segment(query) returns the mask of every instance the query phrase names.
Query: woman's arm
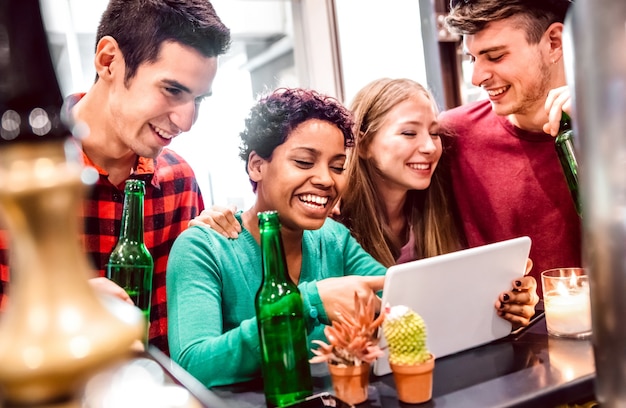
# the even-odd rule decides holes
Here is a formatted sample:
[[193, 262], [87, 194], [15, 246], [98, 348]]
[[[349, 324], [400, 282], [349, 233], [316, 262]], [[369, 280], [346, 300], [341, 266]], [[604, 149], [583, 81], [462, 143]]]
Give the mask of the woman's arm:
[[[229, 274], [239, 275], [245, 273], [238, 266], [237, 255], [233, 249], [238, 247], [221, 245], [219, 239], [215, 233], [203, 227], [192, 227], [182, 233], [176, 241], [171, 251], [167, 267], [168, 331], [171, 358], [208, 387], [239, 382], [251, 379], [260, 375], [260, 353], [256, 320], [254, 313], [235, 327], [227, 331], [224, 330], [224, 314], [229, 311], [222, 310], [222, 305], [230, 297], [231, 303], [236, 293], [225, 293], [223, 276]], [[242, 295], [240, 307], [254, 307], [254, 298], [248, 299]]]

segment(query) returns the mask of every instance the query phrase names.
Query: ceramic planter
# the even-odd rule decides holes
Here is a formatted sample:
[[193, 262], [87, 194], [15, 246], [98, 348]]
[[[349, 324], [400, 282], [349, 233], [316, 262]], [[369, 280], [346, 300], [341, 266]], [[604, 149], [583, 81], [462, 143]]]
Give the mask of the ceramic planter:
[[328, 366], [332, 381], [335, 395], [340, 399], [345, 401], [350, 404], [358, 404], [367, 400], [368, 396], [368, 391], [370, 368], [370, 364], [363, 364], [359, 366], [351, 366], [328, 364]]
[[390, 364], [394, 379], [399, 400], [405, 403], [415, 404], [425, 402], [432, 398], [433, 373], [435, 361], [434, 355], [430, 359], [423, 363], [418, 365], [400, 365]]

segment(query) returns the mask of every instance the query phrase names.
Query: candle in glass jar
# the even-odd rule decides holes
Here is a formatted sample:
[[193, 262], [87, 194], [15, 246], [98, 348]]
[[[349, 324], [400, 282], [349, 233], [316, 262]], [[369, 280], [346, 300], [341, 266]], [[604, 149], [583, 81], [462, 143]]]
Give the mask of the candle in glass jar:
[[550, 293], [544, 294], [544, 302], [547, 326], [549, 331], [557, 334], [572, 335], [591, 331], [591, 319], [589, 295], [589, 290], [583, 291], [576, 293], [567, 293], [565, 294], [554, 291]]
[[549, 333], [556, 336], [580, 338], [587, 338], [591, 333], [591, 314], [589, 290], [587, 277], [580, 268], [566, 269], [547, 271], [542, 274], [542, 280], [544, 288], [544, 304], [547, 328]]

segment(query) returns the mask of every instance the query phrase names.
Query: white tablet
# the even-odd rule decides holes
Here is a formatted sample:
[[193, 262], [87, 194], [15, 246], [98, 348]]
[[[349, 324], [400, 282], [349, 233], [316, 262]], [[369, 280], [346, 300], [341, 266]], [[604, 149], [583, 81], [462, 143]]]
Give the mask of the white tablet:
[[[510, 289], [513, 280], [524, 275], [526, 263], [532, 242], [528, 236], [513, 239], [393, 266], [388, 269], [383, 290], [382, 306], [406, 305], [420, 314], [426, 323], [427, 331], [427, 343], [431, 353], [438, 358], [499, 339], [509, 334], [511, 330], [511, 324], [497, 315], [494, 305], [500, 293]], [[387, 354], [375, 361], [373, 370], [375, 375], [384, 375], [391, 372], [388, 362]], [[381, 329], [379, 330], [382, 348], [387, 346]]]

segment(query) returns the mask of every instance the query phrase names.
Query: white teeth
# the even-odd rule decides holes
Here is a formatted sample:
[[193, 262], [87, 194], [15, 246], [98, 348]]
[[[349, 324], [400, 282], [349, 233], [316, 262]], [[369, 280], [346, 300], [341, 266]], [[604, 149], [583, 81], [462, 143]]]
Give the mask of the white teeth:
[[413, 169], [420, 170], [427, 170], [430, 168], [430, 164], [418, 163], [411, 163], [413, 164], [408, 164], [409, 167]]
[[305, 194], [307, 195], [303, 195], [299, 196], [299, 200], [306, 204], [314, 204], [318, 206], [325, 206], [328, 202], [329, 198], [310, 194]]
[[170, 134], [159, 128], [153, 125], [152, 126], [153, 130], [163, 138], [168, 139], [168, 140], [173, 138], [175, 136], [172, 134]]
[[487, 90], [487, 93], [491, 96], [496, 96], [502, 94], [505, 90], [506, 92], [507, 87], [503, 87], [495, 90]]

